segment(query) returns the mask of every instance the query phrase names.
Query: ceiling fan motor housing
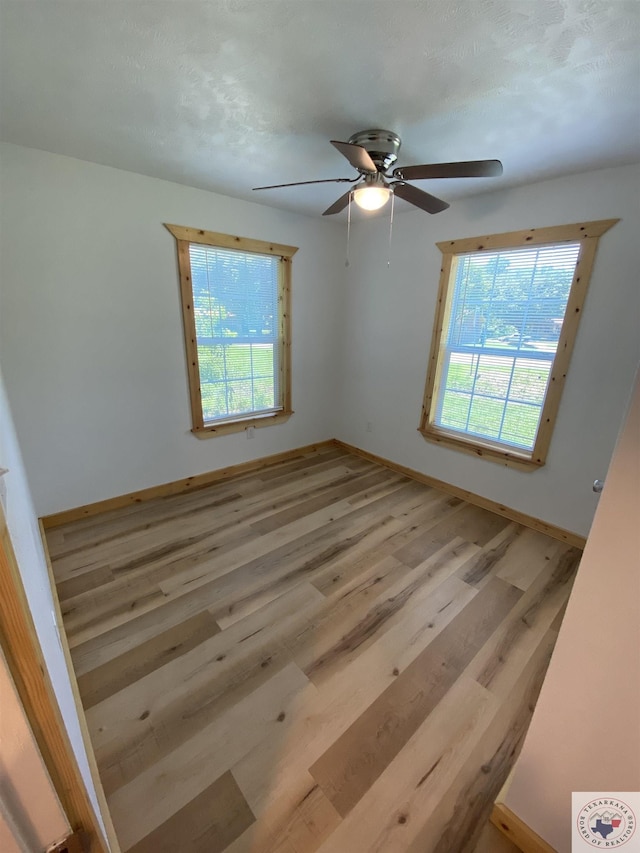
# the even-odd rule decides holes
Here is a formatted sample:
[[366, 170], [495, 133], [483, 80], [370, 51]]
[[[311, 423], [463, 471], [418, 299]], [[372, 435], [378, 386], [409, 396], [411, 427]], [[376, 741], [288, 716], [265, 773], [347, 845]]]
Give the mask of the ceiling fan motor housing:
[[368, 152], [378, 171], [384, 173], [396, 162], [401, 144], [401, 139], [396, 133], [382, 129], [370, 129], [355, 133], [347, 140], [351, 144], [361, 146]]

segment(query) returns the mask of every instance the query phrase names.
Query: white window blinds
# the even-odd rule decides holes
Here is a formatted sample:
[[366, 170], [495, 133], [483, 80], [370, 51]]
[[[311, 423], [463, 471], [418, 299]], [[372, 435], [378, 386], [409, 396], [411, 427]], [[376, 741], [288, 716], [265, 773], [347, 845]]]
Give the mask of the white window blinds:
[[578, 243], [480, 253], [457, 256], [455, 282], [441, 356], [442, 371], [434, 423], [440, 427], [495, 442], [529, 450], [533, 449], [580, 248]]
[[194, 317], [195, 321], [203, 416], [205, 424], [255, 414], [276, 412], [284, 408], [280, 381], [282, 353], [278, 293], [279, 257], [195, 244], [189, 244], [192, 281]]

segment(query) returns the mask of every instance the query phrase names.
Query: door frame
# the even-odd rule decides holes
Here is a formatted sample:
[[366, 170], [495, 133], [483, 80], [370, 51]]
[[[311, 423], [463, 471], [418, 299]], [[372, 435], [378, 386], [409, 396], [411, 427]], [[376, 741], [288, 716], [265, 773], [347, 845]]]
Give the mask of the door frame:
[[81, 776], [51, 682], [26, 596], [3, 508], [0, 503], [0, 643], [18, 694], [52, 783], [72, 830], [85, 835], [88, 853], [108, 853], [100, 826]]

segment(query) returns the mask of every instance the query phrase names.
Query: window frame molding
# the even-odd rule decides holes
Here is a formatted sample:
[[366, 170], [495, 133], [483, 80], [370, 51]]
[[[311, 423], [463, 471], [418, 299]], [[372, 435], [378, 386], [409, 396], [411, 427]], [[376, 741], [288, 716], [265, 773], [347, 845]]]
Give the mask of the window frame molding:
[[[293, 414], [291, 394], [291, 260], [299, 248], [292, 246], [172, 224], [163, 223], [176, 240], [184, 336], [186, 353], [192, 427], [191, 432], [199, 438], [205, 438], [269, 426], [286, 421]], [[283, 408], [275, 412], [260, 414], [253, 413], [217, 423], [205, 423], [203, 414], [195, 319], [193, 307], [193, 296], [189, 244], [197, 244], [279, 257], [278, 274], [278, 302], [280, 306], [278, 322], [278, 336], [281, 348], [280, 369], [280, 380], [283, 396]]]
[[[599, 238], [620, 220], [608, 219], [587, 222], [523, 230], [480, 237], [465, 238], [435, 243], [443, 257], [422, 409], [418, 431], [429, 441], [512, 467], [528, 471], [535, 470], [545, 464], [555, 422], [594, 262]], [[440, 387], [445, 334], [449, 323], [457, 257], [466, 254], [498, 251], [531, 246], [557, 245], [563, 243], [579, 243], [580, 247], [558, 344], [540, 417], [540, 423], [532, 452], [505, 445], [437, 426], [433, 423]]]

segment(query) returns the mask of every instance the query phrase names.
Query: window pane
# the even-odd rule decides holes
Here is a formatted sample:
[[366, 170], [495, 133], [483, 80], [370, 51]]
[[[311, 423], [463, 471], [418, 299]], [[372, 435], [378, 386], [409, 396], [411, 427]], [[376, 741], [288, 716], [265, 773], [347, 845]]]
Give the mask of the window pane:
[[436, 425], [532, 451], [579, 252], [579, 243], [562, 245], [508, 250], [457, 256], [457, 267], [443, 358], [443, 372], [435, 421]]
[[543, 403], [550, 374], [552, 362], [548, 361], [539, 361], [519, 359], [516, 363], [510, 391], [510, 398], [537, 404], [541, 407]]
[[577, 243], [559, 246], [482, 253], [459, 256], [448, 339], [450, 345], [484, 346], [488, 344], [498, 347], [540, 349], [553, 352], [559, 336], [579, 249]]
[[226, 383], [222, 382], [209, 382], [201, 384], [201, 391], [203, 414], [205, 422], [214, 419], [221, 412], [227, 413], [226, 390]]
[[[551, 362], [511, 356], [493, 356], [452, 353], [446, 377], [441, 417], [437, 421], [439, 425], [461, 430], [480, 437], [531, 448], [534, 442], [551, 366]], [[523, 419], [523, 428], [518, 429], [517, 416]], [[458, 390], [468, 390], [470, 394], [459, 394]], [[516, 406], [511, 403], [523, 403], [528, 405]]]
[[276, 410], [283, 407], [280, 385], [280, 360], [278, 298], [278, 257], [263, 255], [190, 243], [190, 255], [194, 313], [200, 374], [204, 423], [220, 419]]
[[504, 404], [500, 401], [493, 400], [482, 396], [475, 396], [472, 401], [467, 428], [469, 432], [491, 438], [499, 438], [501, 423], [504, 409]]
[[444, 426], [461, 429], [466, 429], [471, 398], [469, 394], [462, 394], [454, 392], [446, 392], [443, 401], [440, 423]]
[[254, 378], [253, 388], [254, 390], [254, 402], [257, 409], [264, 410], [275, 409], [274, 385], [272, 377], [268, 376], [263, 378]]
[[533, 447], [538, 427], [540, 410], [537, 408], [511, 402], [507, 404], [502, 434], [503, 441], [529, 448]]
[[239, 379], [250, 378], [252, 373], [252, 364], [251, 351], [252, 345], [248, 344], [238, 344], [225, 347], [226, 367], [226, 375], [228, 379]]
[[471, 392], [473, 386], [475, 375], [475, 367], [477, 359], [475, 355], [453, 353], [449, 361], [448, 368], [445, 381], [446, 389]]
[[514, 359], [509, 357], [483, 356], [478, 355], [476, 359], [478, 366], [474, 388], [475, 393], [505, 399], [508, 393], [513, 367]]

